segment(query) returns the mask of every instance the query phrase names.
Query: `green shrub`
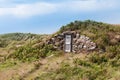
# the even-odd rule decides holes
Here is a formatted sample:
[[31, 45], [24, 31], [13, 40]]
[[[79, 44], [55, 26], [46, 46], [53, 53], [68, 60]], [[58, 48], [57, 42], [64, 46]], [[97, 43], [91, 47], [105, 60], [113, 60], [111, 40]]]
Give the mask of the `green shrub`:
[[32, 47], [31, 45], [28, 45], [20, 47], [16, 50], [15, 51], [14, 53], [9, 55], [7, 58], [12, 58], [20, 60], [24, 62], [25, 61], [33, 61], [37, 60], [41, 58], [44, 58], [53, 54], [57, 56], [62, 54], [64, 52], [60, 51], [56, 51], [56, 49], [54, 49], [53, 45], [45, 45], [42, 47]]
[[85, 60], [80, 60], [79, 58], [75, 58], [77, 59], [74, 59], [74, 64], [81, 66], [88, 67], [92, 67], [91, 63], [89, 63], [89, 62]]
[[107, 55], [108, 58], [114, 58], [118, 56], [119, 58], [120, 56], [120, 45], [116, 45], [114, 46], [109, 46], [107, 49], [108, 54]]
[[100, 64], [108, 62], [108, 58], [104, 55], [106, 54], [101, 54], [95, 53], [91, 55], [88, 57], [88, 60], [93, 63]]

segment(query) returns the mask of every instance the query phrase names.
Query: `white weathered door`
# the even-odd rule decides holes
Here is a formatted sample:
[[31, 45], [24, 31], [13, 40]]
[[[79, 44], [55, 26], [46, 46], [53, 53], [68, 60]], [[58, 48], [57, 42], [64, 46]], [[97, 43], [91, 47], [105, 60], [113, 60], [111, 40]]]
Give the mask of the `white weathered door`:
[[65, 52], [71, 52], [71, 43], [72, 43], [71, 39], [71, 35], [65, 35]]

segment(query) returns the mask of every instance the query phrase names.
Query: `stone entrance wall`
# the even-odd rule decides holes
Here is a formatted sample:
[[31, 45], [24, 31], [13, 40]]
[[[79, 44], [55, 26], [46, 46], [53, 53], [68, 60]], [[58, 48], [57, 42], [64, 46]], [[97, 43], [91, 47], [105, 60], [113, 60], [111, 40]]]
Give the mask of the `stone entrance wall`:
[[80, 35], [80, 34], [74, 31], [68, 31], [64, 32], [55, 36], [52, 38], [48, 40], [47, 44], [53, 44], [54, 48], [61, 50], [64, 50], [65, 46], [64, 44], [65, 42], [65, 34], [71, 34], [72, 36], [72, 52], [78, 53], [84, 51], [91, 51], [95, 49], [96, 49], [96, 44], [88, 37], [84, 35]]

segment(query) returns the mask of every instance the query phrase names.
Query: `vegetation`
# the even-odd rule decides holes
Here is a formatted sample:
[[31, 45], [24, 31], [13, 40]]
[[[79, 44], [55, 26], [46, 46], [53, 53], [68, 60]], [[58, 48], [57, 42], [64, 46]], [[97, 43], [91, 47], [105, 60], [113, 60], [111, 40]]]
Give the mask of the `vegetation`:
[[120, 26], [117, 26], [104, 23], [100, 22], [99, 22], [88, 20], [84, 21], [85, 22], [81, 21], [78, 21], [72, 22], [69, 24], [65, 26], [62, 26], [59, 32], [70, 31], [78, 31], [81, 35], [85, 35], [90, 37], [96, 44], [97, 42], [97, 44], [99, 48], [104, 50], [105, 51], [110, 45], [114, 46], [115, 45], [120, 45], [120, 39], [116, 39], [115, 35], [116, 36], [120, 34]]
[[55, 80], [109, 80], [110, 79], [114, 80], [118, 80], [120, 77], [120, 71], [119, 73], [120, 67], [120, 55], [119, 53], [115, 55], [111, 59], [111, 54], [108, 53], [104, 54], [99, 54], [95, 52], [95, 53], [90, 54], [85, 57], [84, 60], [83, 60], [79, 58], [77, 58], [73, 59], [73, 62], [71, 66], [69, 63], [61, 63], [60, 67], [56, 70], [51, 70], [48, 72], [43, 74], [36, 77], [35, 80], [52, 80], [50, 79]]
[[57, 55], [63, 53], [60, 51], [55, 51], [55, 50], [52, 45], [46, 45], [42, 47], [36, 48], [37, 47], [33, 47], [30, 45], [25, 45], [27, 46], [23, 46], [17, 49], [13, 54], [9, 55], [8, 59], [9, 58], [14, 57], [12, 58], [17, 59], [23, 61], [33, 61], [37, 60], [41, 58], [44, 58], [52, 54], [53, 54]]
[[[33, 80], [110, 80], [119, 80], [120, 76], [120, 26], [113, 25], [89, 20], [85, 20], [87, 21], [76, 21], [61, 27], [59, 31], [52, 35], [41, 35], [33, 34], [27, 33], [29, 34], [19, 33], [13, 33], [2, 35], [0, 35], [0, 71], [7, 68], [11, 68], [19, 63], [19, 65], [25, 64], [28, 62], [29, 65], [34, 65], [30, 71], [27, 73], [31, 74], [37, 71], [38, 70], [39, 72], [35, 73], [38, 75], [34, 75], [34, 76]], [[81, 35], [85, 35], [89, 37], [97, 44], [97, 48], [95, 52], [91, 52], [84, 57], [83, 58], [79, 58], [80, 55], [76, 58], [75, 56], [79, 54], [76, 54], [68, 55], [68, 60], [66, 57], [67, 54], [63, 55], [64, 52], [56, 49], [51, 45], [46, 45], [45, 43], [47, 39], [56, 34], [64, 32], [65, 31], [76, 31], [80, 33]], [[26, 73], [26, 76], [22, 77], [19, 74], [17, 77], [18, 80], [23, 79], [29, 75]], [[47, 60], [49, 61], [45, 64], [41, 64], [45, 62], [46, 61], [43, 60]], [[48, 58], [52, 55], [54, 56], [50, 58], [50, 59]]]

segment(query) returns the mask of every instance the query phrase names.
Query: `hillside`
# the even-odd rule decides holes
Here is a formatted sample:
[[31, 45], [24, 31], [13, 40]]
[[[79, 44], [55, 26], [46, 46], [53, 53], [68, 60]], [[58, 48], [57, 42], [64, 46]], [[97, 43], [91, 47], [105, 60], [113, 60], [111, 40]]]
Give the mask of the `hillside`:
[[1, 49], [3, 47], [7, 47], [10, 43], [16, 41], [17, 42], [22, 41], [25, 42], [23, 41], [27, 42], [29, 40], [30, 40], [34, 41], [39, 39], [43, 37], [43, 36], [47, 36], [45, 35], [40, 35], [28, 33], [7, 33], [9, 34], [4, 34], [0, 35], [0, 43], [1, 41], [0, 45]]
[[[75, 21], [61, 27], [60, 30], [55, 33], [51, 35], [42, 35], [34, 34], [26, 33], [28, 34], [22, 33], [13, 33], [0, 35], [0, 80], [119, 80], [120, 78], [120, 26], [118, 25], [109, 24], [105, 23], [88, 20], [84, 21]], [[66, 53], [62, 50], [54, 47], [54, 44], [48, 44], [47, 42], [58, 35], [63, 33], [67, 31], [73, 31], [79, 33], [79, 35], [84, 35], [90, 38], [96, 45], [96, 49], [91, 51], [87, 51], [75, 53], [74, 52], [68, 53]], [[56, 47], [59, 47], [59, 42], [58, 40], [58, 45], [55, 44]]]

